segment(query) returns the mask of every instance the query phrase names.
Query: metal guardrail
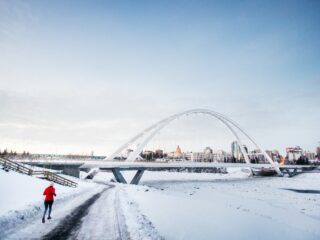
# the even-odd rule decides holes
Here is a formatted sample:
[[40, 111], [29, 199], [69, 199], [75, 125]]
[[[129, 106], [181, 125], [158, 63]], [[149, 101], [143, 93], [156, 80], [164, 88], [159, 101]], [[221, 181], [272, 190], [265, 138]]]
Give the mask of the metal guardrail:
[[4, 167], [2, 168], [12, 170], [14, 171], [32, 176], [38, 176], [41, 178], [46, 179], [65, 186], [73, 187], [77, 187], [77, 183], [74, 182], [68, 179], [51, 172], [47, 171], [44, 171], [34, 170], [24, 166], [25, 165], [20, 164], [3, 157], [0, 157], [0, 164]]

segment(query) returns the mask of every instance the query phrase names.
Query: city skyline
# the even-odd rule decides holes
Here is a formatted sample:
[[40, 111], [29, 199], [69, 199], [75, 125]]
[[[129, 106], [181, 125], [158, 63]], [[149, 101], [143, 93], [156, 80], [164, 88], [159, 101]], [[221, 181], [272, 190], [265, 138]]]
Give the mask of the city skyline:
[[[176, 152], [178, 148], [181, 153], [200, 153], [205, 152], [209, 150], [213, 153], [219, 153], [223, 152], [229, 155], [234, 157], [242, 155], [241, 149], [238, 147], [234, 147], [233, 144], [238, 145], [238, 141], [234, 141], [230, 144], [230, 148], [228, 149], [215, 148], [214, 146], [203, 146], [202, 150], [185, 149], [178, 144], [175, 148], [167, 149], [165, 150], [161, 148], [157, 147], [149, 148], [147, 147], [142, 150], [140, 155], [144, 155], [146, 153], [155, 153], [160, 152], [163, 154], [172, 154]], [[60, 153], [38, 152], [29, 152], [28, 150], [24, 150], [20, 152], [15, 149], [0, 148], [0, 154], [16, 156], [16, 155], [28, 157], [29, 155], [62, 156], [70, 156], [74, 157], [79, 156], [88, 157], [92, 156], [93, 157], [109, 157], [105, 155], [97, 155], [93, 150], [89, 153], [82, 152], [80, 153], [74, 152], [70, 152], [66, 154]], [[320, 144], [315, 150], [303, 149], [300, 146], [288, 147], [285, 149], [265, 149], [266, 152], [276, 152], [282, 156], [285, 156], [288, 152], [298, 150], [303, 154], [312, 154], [314, 155], [313, 159], [319, 155], [320, 151]], [[245, 144], [243, 146], [246, 152], [254, 155], [260, 152], [260, 150], [256, 148], [249, 149]], [[117, 157], [126, 157], [134, 150], [128, 147], [126, 150], [120, 153]]]
[[[318, 145], [320, 128], [318, 123], [320, 100], [319, 40], [320, 4], [316, 1], [275, 1], [265, 2], [247, 1], [235, 2], [189, 1], [133, 2], [127, 1], [119, 2], [79, 1], [75, 4], [58, 1], [0, 1], [0, 115], [1, 147], [20, 151], [60, 153], [95, 151], [98, 155], [108, 155], [134, 135], [155, 122], [174, 113], [194, 108], [208, 108], [225, 114], [237, 122], [252, 135], [264, 149], [280, 149], [298, 145], [307, 150], [314, 151]], [[163, 131], [154, 144], [170, 145], [174, 142], [196, 149], [208, 144], [227, 146], [233, 139], [211, 119], [194, 117], [174, 123]]]

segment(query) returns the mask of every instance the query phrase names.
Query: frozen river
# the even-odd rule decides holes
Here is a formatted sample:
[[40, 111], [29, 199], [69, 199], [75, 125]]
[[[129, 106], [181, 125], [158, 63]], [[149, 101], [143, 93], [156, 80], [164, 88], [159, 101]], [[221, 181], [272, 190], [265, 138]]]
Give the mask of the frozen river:
[[[225, 175], [212, 180], [186, 181], [180, 181], [169, 173], [159, 173], [157, 177], [150, 174], [142, 182], [145, 186], [129, 186], [124, 189], [130, 199], [137, 204], [140, 211], [144, 213], [158, 231], [160, 235], [167, 239], [289, 239], [320, 239], [320, 173], [303, 174], [292, 178], [243, 178], [238, 174], [239, 179], [224, 179]], [[154, 178], [170, 179], [166, 181], [155, 181]]]

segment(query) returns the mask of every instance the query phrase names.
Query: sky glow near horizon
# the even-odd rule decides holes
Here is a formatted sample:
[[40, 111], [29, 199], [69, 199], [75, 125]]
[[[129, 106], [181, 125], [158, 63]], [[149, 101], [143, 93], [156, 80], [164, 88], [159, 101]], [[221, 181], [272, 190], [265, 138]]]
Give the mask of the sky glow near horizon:
[[[224, 114], [236, 121], [266, 149], [277, 149], [283, 152], [285, 147], [299, 145], [304, 149], [314, 151], [320, 140], [319, 132], [320, 80], [320, 1], [67, 1], [1, 1], [0, 5], [0, 149], [7, 148], [19, 151], [58, 153], [109, 154], [128, 139], [150, 125], [172, 114], [195, 108], [208, 108]], [[163, 148], [170, 152], [179, 144], [184, 151], [198, 151], [209, 145], [215, 150], [222, 148], [229, 151], [233, 138], [220, 124], [205, 116], [192, 116], [172, 123], [149, 144], [149, 148]]]

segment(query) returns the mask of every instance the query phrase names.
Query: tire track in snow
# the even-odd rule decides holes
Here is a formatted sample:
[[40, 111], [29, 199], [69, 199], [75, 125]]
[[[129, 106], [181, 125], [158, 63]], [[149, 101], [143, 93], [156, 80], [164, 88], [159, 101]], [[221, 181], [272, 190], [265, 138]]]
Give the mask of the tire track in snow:
[[119, 204], [118, 188], [116, 187], [104, 193], [101, 196], [91, 208], [87, 216], [83, 220], [81, 227], [78, 232], [74, 235], [74, 239], [80, 239], [78, 240], [89, 239], [119, 240], [117, 239], [125, 240], [130, 239], [130, 235], [127, 230], [126, 221], [125, 217], [122, 212], [121, 206]]

